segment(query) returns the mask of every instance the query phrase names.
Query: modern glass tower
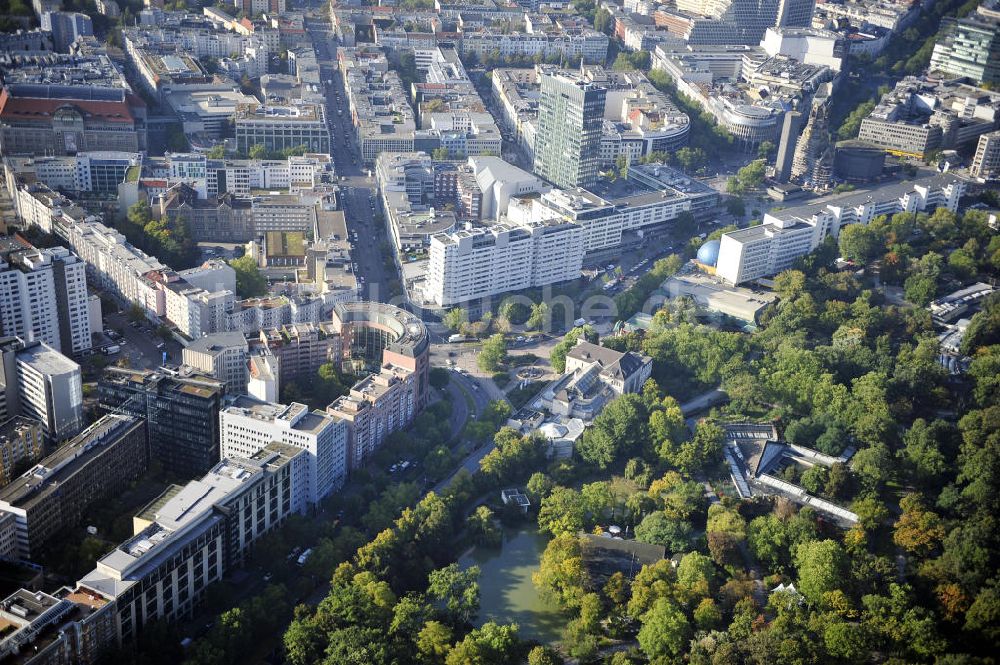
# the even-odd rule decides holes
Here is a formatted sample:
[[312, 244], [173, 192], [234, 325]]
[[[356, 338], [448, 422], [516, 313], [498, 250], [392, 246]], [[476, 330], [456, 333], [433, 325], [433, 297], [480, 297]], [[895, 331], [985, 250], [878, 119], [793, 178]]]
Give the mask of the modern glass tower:
[[592, 186], [597, 180], [602, 125], [605, 105], [606, 89], [575, 73], [563, 71], [542, 74], [537, 131], [535, 141], [534, 172], [559, 187], [567, 189]]
[[1000, 84], [1000, 20], [996, 15], [996, 11], [988, 12], [980, 12], [959, 20], [947, 19], [942, 21], [942, 35], [935, 46], [930, 63], [930, 70], [958, 77], [969, 77], [980, 83]]

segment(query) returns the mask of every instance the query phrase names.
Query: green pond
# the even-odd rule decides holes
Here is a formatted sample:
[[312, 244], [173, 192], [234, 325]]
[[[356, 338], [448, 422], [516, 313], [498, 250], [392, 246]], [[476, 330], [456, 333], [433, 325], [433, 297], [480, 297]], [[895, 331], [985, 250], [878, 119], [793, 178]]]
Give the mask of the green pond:
[[463, 569], [477, 564], [481, 570], [479, 579], [481, 608], [477, 621], [479, 625], [491, 620], [501, 623], [516, 623], [523, 638], [534, 639], [544, 643], [554, 642], [560, 638], [566, 620], [556, 607], [542, 600], [531, 579], [532, 573], [538, 569], [541, 556], [548, 539], [532, 528], [505, 529], [503, 545], [499, 548], [475, 548], [463, 556], [459, 562]]

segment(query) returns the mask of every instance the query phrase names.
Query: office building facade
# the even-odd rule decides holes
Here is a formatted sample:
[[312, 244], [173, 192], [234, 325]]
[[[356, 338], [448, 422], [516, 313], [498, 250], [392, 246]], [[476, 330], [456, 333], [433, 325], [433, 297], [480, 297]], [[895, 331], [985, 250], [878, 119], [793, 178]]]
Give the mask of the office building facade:
[[199, 338], [183, 349], [182, 356], [184, 364], [200, 370], [223, 382], [228, 392], [235, 394], [245, 393], [248, 380], [249, 347], [245, 336], [237, 331], [232, 333], [218, 333]]
[[600, 146], [606, 91], [604, 87], [588, 81], [582, 76], [569, 72], [542, 73], [537, 132], [535, 142], [534, 170], [538, 175], [562, 188], [587, 187], [596, 182], [600, 158]]
[[144, 419], [149, 441], [150, 459], [162, 465], [164, 470], [172, 475], [188, 477], [204, 473], [219, 460], [219, 414], [225, 394], [225, 386], [221, 381], [192, 372], [179, 373], [111, 367], [106, 369], [98, 384], [98, 396], [101, 409], [108, 413], [125, 413]]
[[114, 639], [118, 644], [131, 645], [146, 626], [158, 620], [169, 622], [190, 619], [194, 609], [204, 598], [206, 588], [239, 565], [257, 540], [282, 524], [287, 517], [296, 511], [296, 494], [303, 479], [305, 453], [290, 446], [272, 443], [249, 459], [229, 459], [221, 461], [207, 475], [184, 486], [173, 486], [136, 516], [133, 521], [134, 535], [98, 561], [95, 569], [79, 580], [76, 591], [106, 599], [114, 610]]
[[43, 342], [28, 342], [16, 351], [4, 350], [4, 355], [12, 352], [16, 370], [17, 384], [17, 398], [21, 415], [40, 421], [48, 438], [57, 441], [74, 436], [84, 425], [81, 369], [79, 365]]
[[44, 459], [35, 467], [0, 492], [0, 510], [14, 514], [18, 524], [18, 550], [20, 558], [28, 560], [60, 536], [63, 530], [80, 524], [90, 506], [98, 501], [109, 498], [126, 490], [130, 484], [145, 472], [148, 462], [146, 433], [141, 419], [121, 415], [106, 415]]
[[1000, 83], [1000, 19], [996, 18], [996, 12], [986, 13], [981, 11], [960, 19], [948, 18], [943, 19], [938, 41], [932, 53], [929, 70], [933, 72], [940, 72], [953, 77], [968, 77], [981, 84], [986, 83], [995, 84]]
[[306, 494], [309, 503], [314, 505], [342, 486], [347, 472], [347, 426], [343, 421], [318, 411], [310, 411], [306, 405], [297, 403], [286, 405], [261, 402], [251, 398], [241, 397], [220, 413], [221, 451], [222, 457], [251, 457], [272, 442], [277, 441], [305, 450], [308, 455], [308, 482]]

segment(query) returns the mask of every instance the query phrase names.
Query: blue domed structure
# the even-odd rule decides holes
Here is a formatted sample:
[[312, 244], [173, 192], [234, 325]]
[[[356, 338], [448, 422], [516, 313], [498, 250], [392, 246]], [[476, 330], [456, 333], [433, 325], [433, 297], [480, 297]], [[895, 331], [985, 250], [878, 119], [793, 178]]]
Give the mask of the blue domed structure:
[[716, 267], [720, 249], [720, 240], [716, 239], [704, 243], [699, 249], [697, 253], [697, 261], [707, 266]]

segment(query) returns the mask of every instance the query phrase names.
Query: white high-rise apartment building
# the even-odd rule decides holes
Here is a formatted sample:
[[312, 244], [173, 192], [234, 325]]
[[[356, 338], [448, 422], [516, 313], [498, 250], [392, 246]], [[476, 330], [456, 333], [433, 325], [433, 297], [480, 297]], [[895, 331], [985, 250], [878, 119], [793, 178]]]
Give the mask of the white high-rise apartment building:
[[308, 487], [305, 494], [309, 503], [315, 504], [343, 485], [347, 470], [347, 427], [344, 421], [319, 411], [310, 411], [306, 405], [298, 403], [286, 405], [262, 402], [242, 397], [220, 413], [220, 452], [222, 457], [250, 457], [275, 440], [308, 451]]
[[1000, 180], [1000, 131], [996, 131], [980, 136], [970, 170], [971, 174], [976, 178], [982, 181], [991, 181]]
[[877, 217], [904, 212], [913, 213], [945, 208], [954, 212], [967, 185], [964, 181], [949, 174], [940, 174], [911, 182], [896, 183], [870, 190], [859, 191], [817, 203], [765, 214], [763, 224], [727, 233], [722, 236], [716, 268], [718, 276], [730, 283], [737, 284], [774, 275], [791, 267], [796, 259], [811, 252], [829, 235], [837, 237], [842, 227], [854, 223], [867, 224]]
[[82, 402], [82, 382], [81, 369], [79, 365], [43, 342], [29, 344], [16, 352], [17, 393], [21, 414], [40, 421], [47, 435], [53, 440], [57, 441], [76, 435], [84, 425]]
[[493, 295], [579, 278], [584, 252], [584, 230], [579, 224], [552, 220], [519, 225], [501, 223], [482, 229], [473, 229], [435, 235], [431, 242], [425, 299], [440, 306], [447, 306]]
[[26, 341], [42, 340], [58, 351], [73, 355], [91, 347], [91, 331], [87, 303], [86, 270], [84, 262], [63, 247], [48, 249], [27, 249], [11, 252], [0, 260], [0, 331], [3, 335], [20, 337]]

